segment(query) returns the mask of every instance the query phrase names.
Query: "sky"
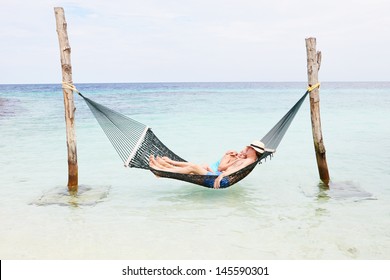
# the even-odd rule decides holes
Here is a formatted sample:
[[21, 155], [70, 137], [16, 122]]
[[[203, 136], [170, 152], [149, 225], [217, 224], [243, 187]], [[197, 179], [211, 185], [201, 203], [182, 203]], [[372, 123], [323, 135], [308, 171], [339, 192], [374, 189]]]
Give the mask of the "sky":
[[307, 80], [305, 38], [313, 37], [317, 38], [317, 50], [322, 51], [322, 62], [319, 77], [320, 81], [390, 81], [390, 0], [321, 0], [289, 0], [108, 0], [63, 1], [43, 0], [0, 0], [0, 84], [45, 83], [57, 83], [61, 81], [61, 71], [58, 39], [55, 27], [54, 7], [64, 7], [68, 27], [74, 83], [145, 82], [214, 82], [265, 81], [278, 82]]

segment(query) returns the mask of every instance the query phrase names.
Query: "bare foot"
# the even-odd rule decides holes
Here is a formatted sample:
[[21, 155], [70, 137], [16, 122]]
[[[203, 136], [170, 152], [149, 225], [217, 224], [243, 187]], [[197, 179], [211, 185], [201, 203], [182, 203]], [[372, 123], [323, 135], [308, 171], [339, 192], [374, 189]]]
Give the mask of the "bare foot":
[[165, 160], [165, 159], [158, 156], [157, 155], [156, 160], [158, 163], [158, 164], [167, 168], [169, 168], [173, 167], [170, 163]]
[[153, 168], [155, 168], [156, 164], [156, 162], [154, 156], [155, 155], [150, 155], [149, 160], [149, 166]]
[[[156, 162], [153, 155], [150, 155], [149, 160], [149, 166], [152, 168], [157, 170], [156, 166], [155, 162], [156, 164]], [[160, 178], [161, 177], [155, 174], [156, 178]]]
[[162, 164], [161, 162], [160, 164], [161, 158], [157, 157], [156, 159], [154, 156], [150, 156], [149, 161], [150, 159], [149, 165], [154, 169], [163, 171], [167, 169], [166, 163]]

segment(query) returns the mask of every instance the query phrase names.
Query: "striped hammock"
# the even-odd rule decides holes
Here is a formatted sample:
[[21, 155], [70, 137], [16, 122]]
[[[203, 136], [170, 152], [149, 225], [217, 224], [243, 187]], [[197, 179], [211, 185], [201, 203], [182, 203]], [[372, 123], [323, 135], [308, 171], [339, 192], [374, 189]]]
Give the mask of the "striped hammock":
[[[120, 113], [98, 103], [84, 96], [72, 85], [71, 89], [78, 92], [87, 104], [120, 157], [126, 167], [138, 168], [150, 170], [157, 176], [180, 180], [206, 187], [212, 188], [217, 175], [205, 175], [181, 174], [154, 169], [149, 166], [149, 159], [151, 155], [163, 157], [164, 156], [176, 161], [181, 161], [185, 162], [185, 160], [173, 152], [161, 142], [149, 127], [139, 122]], [[311, 87], [304, 94], [270, 131], [261, 139], [267, 149], [275, 151], [309, 92], [315, 87]], [[271, 151], [266, 151], [255, 162], [225, 177], [221, 182], [221, 188], [225, 188], [230, 187], [244, 178], [260, 163], [268, 157], [273, 155]]]

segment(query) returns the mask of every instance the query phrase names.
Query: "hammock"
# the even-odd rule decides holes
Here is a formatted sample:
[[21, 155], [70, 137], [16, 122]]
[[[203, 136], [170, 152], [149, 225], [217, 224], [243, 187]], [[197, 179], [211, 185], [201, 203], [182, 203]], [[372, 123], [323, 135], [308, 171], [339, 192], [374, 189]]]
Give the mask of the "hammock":
[[[84, 100], [87, 104], [115, 149], [126, 167], [139, 168], [149, 170], [157, 176], [184, 181], [205, 187], [212, 188], [217, 175], [205, 175], [183, 174], [176, 173], [154, 169], [149, 166], [149, 159], [151, 155], [163, 157], [164, 156], [176, 161], [187, 162], [184, 159], [177, 155], [162, 143], [152, 131], [149, 127], [139, 122], [96, 102], [84, 96], [71, 84], [63, 83], [63, 87], [77, 92]], [[220, 188], [225, 188], [230, 187], [244, 178], [260, 163], [268, 157], [273, 155], [273, 151], [277, 148], [303, 102], [310, 91], [319, 86], [318, 84], [309, 88], [297, 102], [281, 119], [261, 140], [265, 145], [266, 151], [255, 162], [231, 174], [224, 177], [221, 181]]]

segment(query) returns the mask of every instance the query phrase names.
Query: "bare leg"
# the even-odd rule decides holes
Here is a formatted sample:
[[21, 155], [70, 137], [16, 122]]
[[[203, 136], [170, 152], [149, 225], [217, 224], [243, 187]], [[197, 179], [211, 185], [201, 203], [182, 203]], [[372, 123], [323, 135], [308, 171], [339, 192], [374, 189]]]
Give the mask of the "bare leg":
[[204, 164], [200, 166], [205, 169], [209, 172], [214, 172], [208, 164]]
[[176, 166], [169, 168], [163, 169], [166, 171], [172, 172], [174, 173], [187, 174], [206, 175], [208, 171], [199, 165], [188, 163], [188, 165], [184, 167], [176, 167]]
[[155, 159], [153, 155], [152, 154], [149, 158], [149, 166], [155, 169], [163, 170], [167, 169], [166, 167], [162, 165]]
[[158, 156], [157, 155], [156, 160], [160, 165], [165, 167], [168, 168], [174, 167], [173, 165], [167, 162], [160, 157]]
[[190, 163], [187, 162], [175, 161], [167, 157], [163, 157], [162, 160], [164, 160], [164, 161], [172, 166], [183, 167], [187, 167]]
[[186, 166], [181, 167], [179, 166], [174, 166], [168, 167], [164, 165], [163, 165], [156, 160], [152, 154], [149, 159], [149, 164], [152, 168], [160, 170], [165, 171], [183, 174], [191, 174], [206, 175], [208, 171], [206, 169], [199, 165], [191, 163], [186, 163]]

